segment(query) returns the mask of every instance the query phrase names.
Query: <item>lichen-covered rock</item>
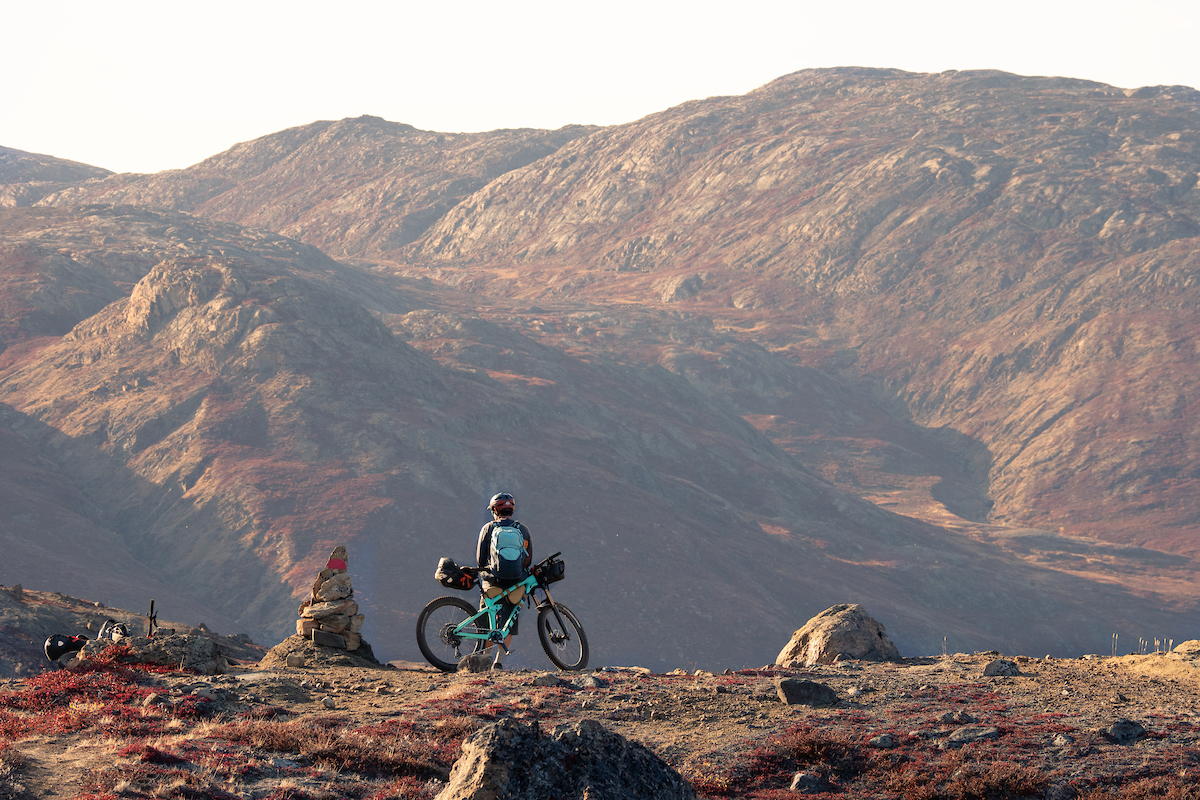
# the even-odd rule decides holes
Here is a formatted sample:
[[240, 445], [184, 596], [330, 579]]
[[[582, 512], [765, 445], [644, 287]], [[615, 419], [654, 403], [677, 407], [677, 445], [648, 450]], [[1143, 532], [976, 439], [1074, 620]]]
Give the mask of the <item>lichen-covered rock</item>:
[[811, 771], [801, 771], [794, 774], [790, 787], [791, 791], [804, 794], [811, 793], [820, 793], [827, 792], [832, 788], [828, 782], [819, 772]]
[[685, 779], [646, 747], [609, 731], [595, 720], [583, 720], [569, 726], [562, 726], [547, 737], [538, 726], [505, 719], [480, 730], [464, 742], [462, 756], [455, 764], [448, 784], [435, 800], [605, 800], [694, 800], [697, 796]]
[[883, 625], [869, 616], [860, 604], [842, 604], [830, 608], [810, 620], [800, 629], [796, 631], [775, 660], [779, 665], [800, 664], [805, 666], [833, 663], [839, 657], [872, 661], [895, 661], [901, 658], [895, 645], [887, 636]]
[[349, 630], [350, 624], [350, 616], [338, 614], [322, 618], [320, 621], [319, 629], [326, 632], [333, 633], [341, 633]]
[[1174, 655], [1187, 660], [1200, 659], [1200, 640], [1188, 640], [1176, 646], [1171, 652]]
[[319, 629], [313, 631], [311, 635], [313, 643], [322, 646], [342, 649], [346, 649], [346, 641], [342, 635], [328, 632]]
[[481, 651], [467, 654], [460, 659], [457, 666], [457, 671], [462, 672], [475, 673], [486, 672], [490, 670], [493, 659], [493, 657], [490, 651]]

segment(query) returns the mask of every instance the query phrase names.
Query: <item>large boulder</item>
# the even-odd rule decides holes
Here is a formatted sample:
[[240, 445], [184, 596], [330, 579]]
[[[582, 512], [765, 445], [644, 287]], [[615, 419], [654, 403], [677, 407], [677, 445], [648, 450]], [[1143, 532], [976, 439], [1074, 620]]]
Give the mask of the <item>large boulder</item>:
[[893, 661], [901, 659], [897, 647], [887, 636], [883, 625], [868, 615], [861, 605], [853, 604], [841, 604], [830, 608], [809, 620], [802, 628], [796, 631], [776, 659], [777, 664], [787, 666], [825, 664], [831, 663], [839, 658], [875, 661]]
[[464, 742], [461, 756], [454, 766], [448, 784], [435, 800], [639, 800], [650, 797], [659, 800], [696, 800], [697, 796], [687, 781], [646, 747], [609, 731], [594, 720], [583, 720], [568, 726], [561, 726], [548, 736], [536, 726], [505, 718], [475, 733]]

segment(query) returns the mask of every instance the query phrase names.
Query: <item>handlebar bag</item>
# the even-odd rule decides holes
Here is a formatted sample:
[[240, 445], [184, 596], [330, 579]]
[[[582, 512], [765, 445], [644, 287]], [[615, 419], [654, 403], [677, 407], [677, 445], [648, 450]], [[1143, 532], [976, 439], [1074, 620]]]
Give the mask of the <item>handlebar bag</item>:
[[538, 573], [538, 577], [544, 584], [548, 584], [560, 581], [565, 577], [565, 561], [554, 561], [545, 565]]

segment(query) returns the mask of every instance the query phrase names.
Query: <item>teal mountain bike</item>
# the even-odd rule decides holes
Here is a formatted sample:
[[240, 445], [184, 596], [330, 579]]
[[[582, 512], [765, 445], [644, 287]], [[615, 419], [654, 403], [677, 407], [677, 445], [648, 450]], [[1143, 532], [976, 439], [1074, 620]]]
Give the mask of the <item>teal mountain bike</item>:
[[[459, 597], [446, 596], [433, 599], [419, 614], [417, 624], [417, 641], [422, 654], [430, 664], [445, 672], [455, 671], [461, 658], [491, 646], [504, 648], [504, 639], [509, 635], [523, 604], [536, 603], [538, 637], [545, 652], [553, 664], [561, 670], [581, 670], [586, 666], [589, 654], [587, 638], [577, 618], [565, 605], [555, 602], [548, 591], [549, 584], [563, 579], [566, 565], [555, 553], [533, 567], [527, 577], [494, 597], [484, 599], [480, 609]], [[451, 559], [443, 558], [435, 576], [445, 587], [463, 590], [474, 588], [483, 570], [457, 566]], [[504, 625], [497, 624], [505, 597], [517, 601]], [[533, 594], [539, 590], [544, 597], [540, 600]]]

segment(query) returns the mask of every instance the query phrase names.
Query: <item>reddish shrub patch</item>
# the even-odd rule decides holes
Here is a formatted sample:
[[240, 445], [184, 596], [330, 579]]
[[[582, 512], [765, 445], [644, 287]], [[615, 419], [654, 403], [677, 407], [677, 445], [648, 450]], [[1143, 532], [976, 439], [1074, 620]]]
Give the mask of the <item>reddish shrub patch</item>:
[[[903, 797], [907, 800], [996, 800], [1040, 796], [1049, 780], [1037, 769], [1016, 763], [999, 748], [985, 746], [941, 751], [932, 743], [920, 741], [892, 750], [870, 748], [862, 741], [859, 730], [838, 728], [824, 729], [802, 723], [755, 751], [722, 763], [706, 763], [684, 770], [698, 792], [707, 797], [742, 797], [760, 800], [791, 795], [786, 790], [792, 774], [801, 770], [815, 774], [842, 797], [867, 796]], [[822, 797], [819, 791], [805, 796]]]
[[141, 671], [115, 666], [110, 662], [96, 661], [78, 670], [45, 672], [26, 680], [19, 691], [0, 692], [0, 741], [15, 741], [35, 734], [56, 735], [101, 727], [105, 736], [111, 738], [140, 738], [163, 735], [170, 716], [192, 719], [208, 716], [213, 708], [211, 701], [197, 696], [187, 696], [165, 709], [161, 707], [143, 709], [142, 701], [156, 691]]
[[181, 669], [176, 665], [165, 665], [144, 663], [130, 660], [132, 652], [129, 645], [116, 644], [100, 651], [83, 662], [76, 671], [116, 670], [133, 673], [163, 674], [194, 673], [193, 670]]
[[201, 719], [210, 716], [214, 708], [214, 704], [210, 699], [194, 695], [184, 695], [171, 706], [171, 711], [174, 716], [186, 719]]
[[[154, 762], [140, 761], [130, 764], [123, 764], [120, 769], [93, 770], [84, 779], [84, 793], [78, 797], [117, 797], [190, 798], [209, 798], [213, 800], [232, 800], [236, 797], [216, 786], [204, 775], [187, 769], [168, 768]], [[118, 786], [123, 786], [119, 794], [113, 794]]]
[[27, 711], [44, 712], [71, 706], [87, 706], [102, 707], [114, 704], [125, 704], [143, 699], [151, 693], [150, 689], [137, 685], [131, 674], [120, 670], [93, 669], [92, 670], [68, 671], [64, 670], [43, 673], [26, 680], [24, 691], [0, 693], [0, 707], [12, 708]]
[[1129, 782], [1117, 787], [1088, 791], [1080, 794], [1080, 800], [1200, 800], [1200, 787], [1192, 780], [1175, 776], [1159, 776]]
[[266, 796], [265, 800], [314, 800], [313, 795], [300, 789], [292, 787], [280, 787], [270, 794]]
[[269, 705], [267, 706], [261, 706], [245, 711], [241, 712], [238, 716], [242, 718], [263, 720], [272, 719], [282, 716], [287, 716], [294, 715], [296, 712], [280, 706]]
[[139, 706], [106, 707], [102, 712], [90, 715], [82, 727], [90, 727], [102, 723], [105, 736], [112, 738], [142, 738], [165, 735], [166, 731], [166, 723], [169, 718], [154, 710], [144, 710]]
[[434, 792], [427, 787], [426, 783], [412, 777], [406, 777], [395, 781], [367, 796], [364, 800], [429, 800], [434, 797]]
[[332, 726], [313, 725], [309, 722], [289, 722], [239, 721], [212, 731], [212, 737], [243, 744], [262, 750], [301, 754], [321, 767], [376, 777], [414, 777], [426, 780], [433, 778], [446, 779], [453, 761], [443, 743], [428, 735], [424, 735], [409, 723], [390, 723], [350, 730], [339, 730]]
[[482, 694], [477, 691], [470, 691], [448, 698], [435, 698], [425, 701], [422, 705], [436, 713], [426, 715], [428, 719], [450, 718], [463, 716], [475, 715], [482, 704]]
[[156, 764], [170, 764], [185, 763], [186, 759], [168, 751], [158, 749], [143, 743], [128, 745], [117, 752], [119, 757], [135, 757], [144, 762]]

